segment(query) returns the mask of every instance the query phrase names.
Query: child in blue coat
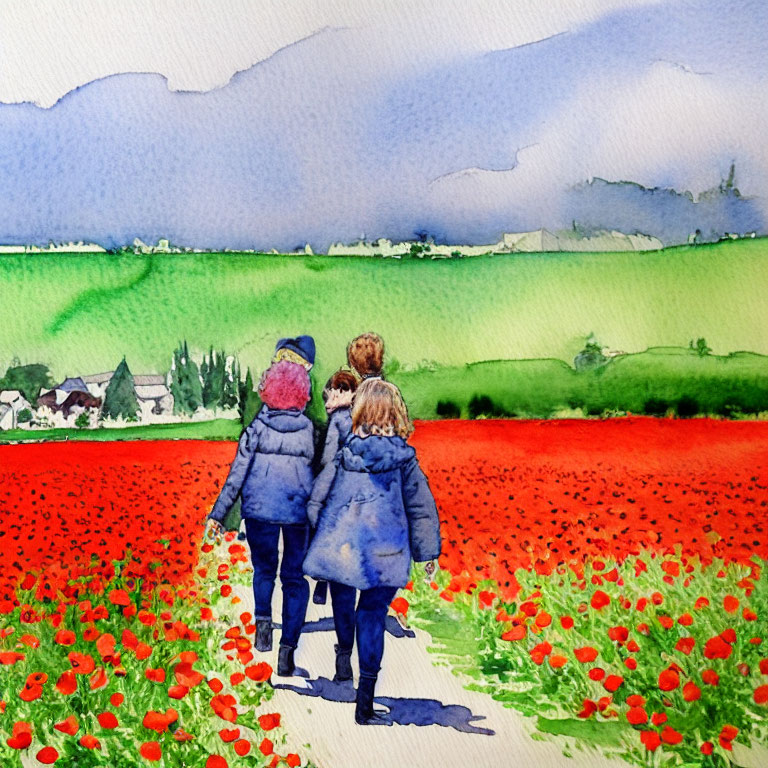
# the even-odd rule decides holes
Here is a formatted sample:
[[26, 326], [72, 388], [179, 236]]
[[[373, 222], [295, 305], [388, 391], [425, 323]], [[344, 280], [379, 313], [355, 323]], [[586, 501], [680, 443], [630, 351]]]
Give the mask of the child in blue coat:
[[256, 624], [256, 649], [268, 652], [272, 647], [272, 598], [278, 563], [278, 543], [282, 532], [283, 554], [280, 575], [283, 593], [282, 614], [282, 631], [278, 660], [278, 675], [292, 675], [295, 668], [293, 658], [306, 614], [309, 590], [302, 568], [309, 541], [309, 529], [306, 508], [313, 481], [312, 463], [314, 452], [313, 425], [303, 412], [310, 397], [310, 379], [305, 365], [283, 359], [272, 364], [262, 377], [258, 390], [264, 405], [240, 438], [238, 451], [226, 481], [209, 516], [214, 526], [218, 526], [227, 514], [238, 496], [242, 499], [242, 512], [253, 564], [254, 616]]
[[440, 555], [439, 521], [434, 499], [412, 448], [404, 441], [412, 429], [403, 400], [396, 386], [377, 377], [362, 382], [357, 390], [351, 415], [353, 431], [333, 460], [316, 479], [308, 507], [309, 521], [316, 531], [304, 563], [304, 571], [313, 578], [329, 580], [337, 638], [336, 680], [349, 680], [353, 676], [349, 660], [356, 634], [360, 672], [356, 700], [355, 719], [358, 724], [392, 724], [389, 720], [373, 710], [374, 691], [383, 653], [385, 621], [388, 608], [398, 589], [408, 583], [411, 561], [432, 561]]

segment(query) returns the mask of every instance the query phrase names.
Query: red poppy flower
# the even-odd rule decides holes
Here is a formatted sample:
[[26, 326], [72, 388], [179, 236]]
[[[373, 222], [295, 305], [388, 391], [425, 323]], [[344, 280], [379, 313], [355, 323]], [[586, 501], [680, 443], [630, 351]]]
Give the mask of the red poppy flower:
[[101, 744], [95, 736], [89, 734], [85, 734], [79, 741], [79, 744], [85, 748], [90, 749], [101, 749]]
[[719, 736], [719, 742], [722, 748], [732, 752], [732, 747], [731, 743], [736, 737], [739, 729], [731, 725], [724, 725]]
[[761, 705], [768, 704], [768, 685], [762, 685], [755, 689], [753, 696], [754, 702]]
[[509, 630], [501, 634], [501, 639], [507, 641], [518, 641], [524, 639], [527, 633], [527, 627], [521, 624], [514, 626]]
[[700, 747], [700, 752], [705, 755], [711, 755], [714, 749], [713, 742], [707, 741], [702, 743]]
[[574, 621], [572, 617], [568, 616], [560, 616], [560, 621], [562, 628], [567, 630], [571, 629], [574, 625]]
[[708, 659], [717, 659], [715, 658], [725, 659], [729, 658], [733, 650], [731, 645], [719, 636], [715, 636], [706, 641], [704, 649], [704, 656]]
[[164, 683], [166, 678], [166, 673], [164, 668], [159, 668], [155, 669], [151, 668], [145, 669], [145, 676], [149, 681], [159, 683]]
[[658, 733], [654, 731], [640, 731], [640, 737], [641, 741], [648, 751], [654, 751], [661, 745], [661, 740]]
[[6, 739], [6, 743], [13, 749], [22, 750], [28, 748], [32, 741], [32, 728], [31, 724], [25, 721], [17, 721], [12, 728], [12, 735]]
[[240, 739], [234, 743], [234, 748], [235, 752], [240, 756], [245, 756], [250, 752], [251, 746], [250, 742], [244, 739]]
[[540, 611], [537, 615], [534, 621], [535, 625], [540, 628], [545, 628], [551, 625], [552, 621], [551, 615], [545, 611]]
[[608, 594], [601, 590], [596, 590], [591, 599], [590, 603], [593, 609], [599, 610], [605, 607], [610, 604], [611, 600]]
[[144, 660], [150, 657], [152, 653], [152, 647], [144, 643], [139, 642], [135, 650], [135, 655], [138, 660]]
[[160, 760], [162, 757], [162, 752], [160, 744], [154, 740], [149, 742], [146, 742], [141, 745], [139, 751], [142, 757], [147, 760], [155, 762]]
[[679, 673], [673, 669], [666, 669], [661, 672], [658, 679], [658, 686], [661, 691], [671, 691], [677, 689], [680, 683]]
[[101, 727], [105, 729], [113, 729], [118, 727], [118, 721], [114, 714], [110, 712], [104, 712], [97, 715], [97, 719]]
[[235, 728], [233, 729], [220, 729], [219, 734], [220, 738], [226, 743], [233, 742], [239, 738], [241, 733], [239, 728]]
[[738, 610], [740, 603], [739, 598], [729, 594], [724, 597], [723, 604], [724, 610], [728, 613], [734, 613]]
[[124, 695], [119, 692], [115, 692], [110, 697], [110, 703], [115, 707], [119, 707], [123, 703], [124, 699]]
[[574, 655], [579, 662], [584, 663], [588, 663], [594, 661], [598, 655], [598, 650], [591, 646], [585, 646], [587, 647], [575, 648], [574, 651]]
[[258, 717], [258, 722], [263, 731], [268, 731], [280, 726], [281, 717], [279, 713], [273, 713], [269, 714], [265, 714]]
[[660, 712], [658, 713], [653, 713], [651, 717], [652, 724], [657, 727], [665, 723], [668, 718], [665, 712]]
[[552, 668], [561, 668], [566, 665], [568, 660], [565, 656], [557, 654], [552, 654], [549, 658], [549, 663]]
[[63, 695], [71, 695], [77, 690], [77, 681], [73, 670], [70, 669], [63, 672], [60, 676], [55, 686], [58, 691]]
[[701, 690], [694, 682], [690, 681], [685, 683], [682, 690], [684, 700], [690, 702], [698, 700], [701, 696]]
[[609, 628], [608, 633], [609, 638], [614, 642], [623, 643], [627, 641], [629, 635], [629, 631], [627, 627], [621, 626], [618, 626]]
[[228, 763], [225, 758], [218, 755], [210, 755], [207, 759], [205, 764], [205, 768], [228, 768]]
[[109, 681], [104, 667], [100, 667], [91, 675], [89, 685], [92, 690], [97, 690], [106, 686]]
[[173, 708], [168, 708], [165, 713], [157, 711], [147, 711], [143, 719], [142, 724], [145, 728], [156, 731], [158, 733], [162, 733], [168, 729], [171, 723], [175, 722], [178, 718], [178, 713]]
[[95, 670], [95, 663], [93, 659], [90, 655], [76, 652], [70, 652], [67, 657], [75, 674], [89, 674]]
[[193, 669], [191, 662], [182, 661], [174, 667], [174, 675], [178, 684], [184, 686], [189, 689], [193, 688], [200, 684], [206, 678], [200, 673]]
[[74, 735], [79, 729], [78, 721], [74, 715], [71, 715], [63, 721], [54, 725], [54, 729], [59, 731], [68, 735]]
[[37, 753], [36, 758], [39, 762], [46, 765], [55, 763], [59, 759], [59, 754], [57, 750], [50, 746], [44, 747]]
[[597, 703], [589, 699], [584, 699], [583, 701], [582, 710], [576, 716], [583, 719], [587, 719], [598, 710]]
[[608, 675], [603, 683], [604, 688], [610, 692], [614, 692], [622, 685], [624, 681], [623, 677], [616, 675]]
[[665, 744], [674, 745], [681, 743], [683, 740], [683, 735], [669, 726], [665, 726], [661, 733], [661, 739]]
[[648, 716], [645, 710], [640, 706], [638, 707], [631, 707], [626, 714], [626, 718], [629, 723], [633, 725], [638, 725], [646, 723], [648, 720]]
[[75, 633], [69, 630], [59, 630], [54, 637], [54, 642], [60, 645], [65, 646], [69, 646], [73, 645], [76, 641], [76, 637]]
[[236, 702], [233, 696], [225, 694], [218, 694], [212, 698], [210, 703], [211, 707], [220, 718], [232, 723], [236, 722], [238, 714], [234, 706]]
[[706, 684], [716, 686], [719, 684], [719, 675], [715, 671], [711, 669], [707, 669], [702, 672], [702, 681]]
[[294, 753], [290, 753], [285, 757], [285, 761], [289, 768], [296, 768], [301, 765], [301, 760], [299, 756]]
[[692, 637], [683, 637], [679, 638], [675, 646], [675, 649], [685, 654], [689, 656], [695, 646], [696, 640]]

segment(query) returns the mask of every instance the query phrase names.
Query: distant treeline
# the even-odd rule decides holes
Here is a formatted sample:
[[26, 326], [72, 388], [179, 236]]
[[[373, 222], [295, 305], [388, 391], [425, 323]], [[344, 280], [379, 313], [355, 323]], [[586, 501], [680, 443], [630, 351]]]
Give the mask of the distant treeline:
[[571, 411], [588, 416], [631, 414], [687, 417], [707, 415], [735, 418], [768, 412], [768, 356], [740, 352], [725, 356], [702, 354], [700, 349], [656, 348], [642, 353], [623, 355], [599, 365], [578, 370], [559, 360], [490, 361], [458, 367], [444, 367], [398, 372], [391, 378], [400, 386], [413, 417], [422, 419], [495, 417], [548, 418]]
[[[419, 419], [454, 418], [549, 418], [562, 415], [605, 416], [628, 414], [687, 417], [703, 415], [737, 418], [768, 414], [768, 356], [739, 351], [726, 356], [713, 355], [702, 338], [688, 348], [666, 347], [606, 359], [596, 344], [588, 343], [571, 366], [557, 359], [489, 361], [454, 367], [431, 365], [414, 370], [404, 370], [393, 364], [384, 372], [402, 390], [412, 417]], [[236, 408], [244, 425], [250, 422], [261, 404], [250, 369], [243, 373], [235, 356], [211, 350], [197, 364], [184, 341], [173, 352], [169, 381], [176, 414], [192, 414], [199, 408]], [[33, 404], [41, 388], [54, 385], [46, 365], [12, 365], [0, 380], [0, 389], [20, 389]], [[325, 378], [312, 371], [313, 395], [309, 410], [314, 419], [322, 420], [323, 407], [320, 389]], [[128, 392], [131, 413], [136, 406]], [[114, 385], [122, 378], [116, 375]]]

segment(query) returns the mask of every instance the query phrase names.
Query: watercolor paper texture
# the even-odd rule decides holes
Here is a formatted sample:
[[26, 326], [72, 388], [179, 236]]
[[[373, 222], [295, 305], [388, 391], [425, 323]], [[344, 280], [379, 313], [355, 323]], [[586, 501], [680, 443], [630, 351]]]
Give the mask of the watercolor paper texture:
[[768, 100], [768, 8], [762, 2], [639, 0], [423, 2], [219, 0], [215, 3], [0, 0], [0, 765], [32, 767], [407, 766], [684, 766], [756, 768], [768, 764], [768, 339]]

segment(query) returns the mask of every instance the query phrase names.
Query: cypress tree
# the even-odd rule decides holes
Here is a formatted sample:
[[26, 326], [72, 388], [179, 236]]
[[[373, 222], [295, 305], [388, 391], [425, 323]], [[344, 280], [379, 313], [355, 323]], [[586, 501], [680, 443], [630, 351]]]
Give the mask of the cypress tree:
[[[200, 376], [202, 380], [202, 401], [205, 408], [209, 407], [210, 403], [210, 378], [212, 365], [204, 354], [202, 360], [200, 367]], [[213, 354], [211, 349], [211, 358]]]
[[191, 415], [202, 405], [202, 387], [198, 367], [190, 357], [186, 340], [174, 353], [173, 360], [173, 368], [171, 372], [171, 392], [174, 398], [174, 413]]
[[240, 377], [239, 365], [236, 357], [232, 357], [228, 365], [225, 366], [224, 376], [223, 397], [222, 399], [223, 407], [228, 408], [239, 407], [240, 399], [240, 390], [241, 386]]
[[248, 368], [246, 374], [245, 381], [241, 389], [240, 407], [241, 419], [243, 426], [247, 427], [255, 417], [261, 406], [261, 400], [254, 388], [253, 380], [250, 368]]
[[140, 409], [135, 390], [133, 377], [124, 357], [114, 373], [105, 392], [102, 414], [103, 418], [110, 417], [114, 419], [121, 417], [127, 420], [135, 420]]

